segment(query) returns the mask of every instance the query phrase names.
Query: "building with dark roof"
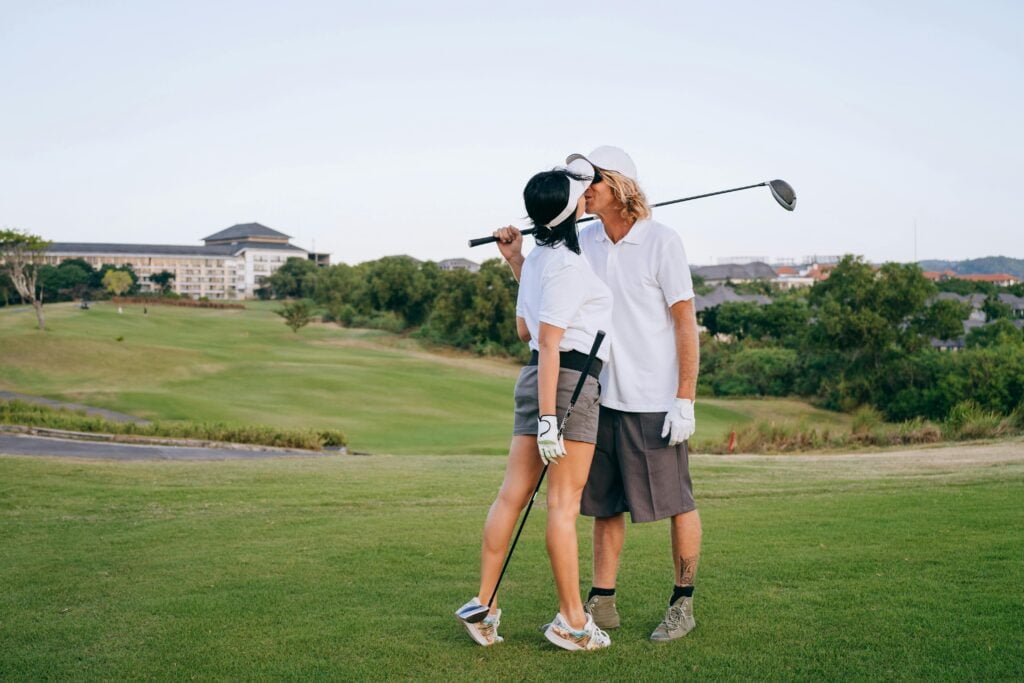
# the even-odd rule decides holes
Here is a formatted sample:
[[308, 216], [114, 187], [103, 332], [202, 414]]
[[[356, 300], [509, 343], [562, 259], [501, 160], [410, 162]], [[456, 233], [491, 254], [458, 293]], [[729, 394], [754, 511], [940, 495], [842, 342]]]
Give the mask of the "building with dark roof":
[[707, 284], [712, 285], [723, 284], [727, 282], [740, 283], [749, 282], [757, 280], [774, 280], [778, 274], [767, 264], [763, 262], [753, 262], [744, 264], [733, 263], [708, 266], [695, 266], [691, 268], [691, 274], [701, 276]]
[[290, 258], [309, 258], [309, 252], [291, 244], [289, 236], [257, 223], [235, 225], [204, 238], [205, 245], [170, 245], [63, 242], [52, 243], [47, 252], [46, 261], [54, 266], [67, 259], [80, 258], [97, 268], [105, 264], [130, 265], [139, 277], [139, 285], [143, 292], [154, 292], [157, 288], [150, 280], [151, 276], [164, 271], [175, 274], [171, 289], [179, 294], [196, 298], [223, 299], [251, 298], [266, 279]]

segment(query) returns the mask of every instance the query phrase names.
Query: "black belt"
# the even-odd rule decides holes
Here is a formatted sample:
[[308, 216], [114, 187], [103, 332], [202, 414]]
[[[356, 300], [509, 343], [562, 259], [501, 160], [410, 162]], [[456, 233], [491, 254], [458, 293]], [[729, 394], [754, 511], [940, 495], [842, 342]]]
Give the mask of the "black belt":
[[[571, 369], [582, 372], [588, 356], [588, 354], [573, 350], [559, 352], [560, 360], [559, 364], [561, 368]], [[598, 380], [604, 363], [601, 360], [595, 357], [591, 363], [588, 374]], [[532, 351], [528, 366], [537, 366], [539, 361], [539, 353], [536, 351]]]

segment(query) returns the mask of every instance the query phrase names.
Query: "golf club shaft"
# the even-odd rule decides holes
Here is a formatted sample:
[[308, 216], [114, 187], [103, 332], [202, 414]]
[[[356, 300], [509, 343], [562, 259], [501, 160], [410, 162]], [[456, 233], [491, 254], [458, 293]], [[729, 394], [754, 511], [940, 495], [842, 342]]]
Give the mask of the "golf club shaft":
[[[492, 606], [503, 578], [532, 507], [546, 475], [549, 466], [546, 462], [543, 468], [521, 521], [517, 532], [510, 547], [495, 586], [487, 603], [488, 609]], [[580, 372], [580, 376], [572, 394], [560, 427], [558, 436], [560, 439], [566, 423], [582, 390], [589, 372], [590, 367], [602, 343], [606, 333], [602, 330], [598, 330], [588, 356]]]
[[[651, 208], [660, 207], [723, 194], [759, 187], [766, 186], [766, 181], [761, 183], [688, 197], [651, 204]], [[492, 236], [472, 239], [468, 241], [469, 247], [474, 247], [496, 242], [496, 238]], [[535, 227], [521, 230], [522, 235], [529, 235], [535, 233]], [[595, 220], [594, 215], [578, 219], [577, 223], [579, 223]]]

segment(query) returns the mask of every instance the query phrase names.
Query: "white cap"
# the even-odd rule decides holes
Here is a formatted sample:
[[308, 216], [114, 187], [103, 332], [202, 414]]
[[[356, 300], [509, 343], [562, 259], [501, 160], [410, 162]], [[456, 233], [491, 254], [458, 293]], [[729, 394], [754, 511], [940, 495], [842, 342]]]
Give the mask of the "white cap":
[[620, 148], [612, 146], [600, 146], [587, 155], [577, 154], [570, 154], [566, 160], [567, 165], [577, 159], [583, 159], [587, 161], [593, 166], [599, 169], [617, 172], [637, 182], [637, 172], [635, 164], [629, 155]]

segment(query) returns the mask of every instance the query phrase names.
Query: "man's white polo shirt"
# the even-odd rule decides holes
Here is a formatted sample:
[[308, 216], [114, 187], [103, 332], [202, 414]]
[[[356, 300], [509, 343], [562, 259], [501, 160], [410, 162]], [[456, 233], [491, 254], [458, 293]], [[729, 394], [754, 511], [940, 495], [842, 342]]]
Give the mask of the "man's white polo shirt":
[[630, 412], [665, 412], [672, 407], [678, 388], [678, 363], [673, 322], [669, 309], [671, 305], [694, 297], [691, 275], [682, 241], [674, 230], [653, 220], [640, 220], [617, 245], [609, 239], [601, 222], [596, 221], [580, 231], [581, 250], [596, 274], [612, 291], [614, 304], [612, 312], [611, 356], [601, 376], [602, 389], [601, 404], [613, 409]]

